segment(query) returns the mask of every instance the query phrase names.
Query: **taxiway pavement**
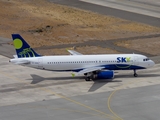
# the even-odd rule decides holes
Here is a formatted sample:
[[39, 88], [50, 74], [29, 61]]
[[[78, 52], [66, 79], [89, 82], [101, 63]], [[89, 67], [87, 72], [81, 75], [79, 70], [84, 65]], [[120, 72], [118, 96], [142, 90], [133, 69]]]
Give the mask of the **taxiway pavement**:
[[48, 0], [54, 3], [56, 3], [64, 5], [71, 6], [82, 9], [89, 10], [93, 12], [95, 12], [106, 15], [109, 15], [133, 21], [142, 22], [140, 23], [148, 24], [154, 26], [160, 27], [160, 4], [159, 0], [152, 0], [154, 1], [144, 0], [120, 0], [122, 1], [116, 0], [66, 0]]
[[159, 0], [154, 0], [150, 1], [144, 0], [120, 0], [122, 1], [116, 0], [79, 0], [81, 1], [94, 4], [107, 7], [118, 9], [131, 12], [140, 14], [154, 17], [159, 18], [160, 18], [160, 4]]
[[85, 82], [83, 76], [71, 77], [70, 72], [61, 72], [63, 73], [48, 71], [44, 71], [36, 69], [30, 68], [24, 66], [14, 65], [8, 62], [9, 58], [4, 57], [0, 55], [0, 67], [1, 65], [0, 74], [0, 119], [5, 120], [17, 120], [26, 119], [43, 120], [45, 119], [50, 120], [54, 119], [59, 120], [101, 120], [117, 120], [118, 117], [121, 120], [137, 120], [156, 119], [160, 117], [159, 113], [160, 107], [158, 104], [160, 101], [160, 95], [159, 97], [160, 87], [160, 64], [156, 64], [155, 67], [146, 70], [138, 71], [139, 75], [137, 78], [133, 77], [133, 71], [119, 71], [115, 73], [115, 79], [111, 80], [105, 80]]

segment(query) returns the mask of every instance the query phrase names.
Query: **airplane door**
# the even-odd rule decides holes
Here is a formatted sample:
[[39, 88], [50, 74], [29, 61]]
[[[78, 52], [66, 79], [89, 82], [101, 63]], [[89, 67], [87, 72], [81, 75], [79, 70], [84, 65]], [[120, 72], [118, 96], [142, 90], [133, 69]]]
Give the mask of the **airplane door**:
[[139, 61], [137, 56], [135, 56], [134, 59], [134, 65], [139, 65]]
[[43, 69], [43, 59], [42, 58], [38, 58], [38, 68]]

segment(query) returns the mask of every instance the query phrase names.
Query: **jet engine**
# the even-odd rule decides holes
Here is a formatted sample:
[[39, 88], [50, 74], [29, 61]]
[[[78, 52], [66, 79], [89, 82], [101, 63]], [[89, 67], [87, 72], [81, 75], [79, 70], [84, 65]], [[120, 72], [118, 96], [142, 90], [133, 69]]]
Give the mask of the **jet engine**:
[[114, 77], [114, 71], [110, 71], [106, 70], [107, 71], [101, 71], [93, 75], [93, 79], [113, 79]]

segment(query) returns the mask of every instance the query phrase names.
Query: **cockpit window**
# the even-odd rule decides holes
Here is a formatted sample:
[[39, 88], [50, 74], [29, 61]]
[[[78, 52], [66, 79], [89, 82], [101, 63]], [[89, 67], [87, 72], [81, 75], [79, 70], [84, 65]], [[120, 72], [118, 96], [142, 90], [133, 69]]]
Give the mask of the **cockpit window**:
[[148, 58], [144, 58], [146, 59], [143, 59], [143, 61], [147, 61], [151, 59]]

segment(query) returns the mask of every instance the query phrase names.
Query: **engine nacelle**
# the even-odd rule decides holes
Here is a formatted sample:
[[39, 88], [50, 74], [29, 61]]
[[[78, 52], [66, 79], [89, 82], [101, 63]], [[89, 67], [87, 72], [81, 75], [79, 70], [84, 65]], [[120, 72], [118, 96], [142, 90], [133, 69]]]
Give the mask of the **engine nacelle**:
[[114, 71], [109, 71], [105, 70], [107, 71], [100, 71], [98, 74], [97, 72], [96, 79], [113, 79], [114, 77]]

